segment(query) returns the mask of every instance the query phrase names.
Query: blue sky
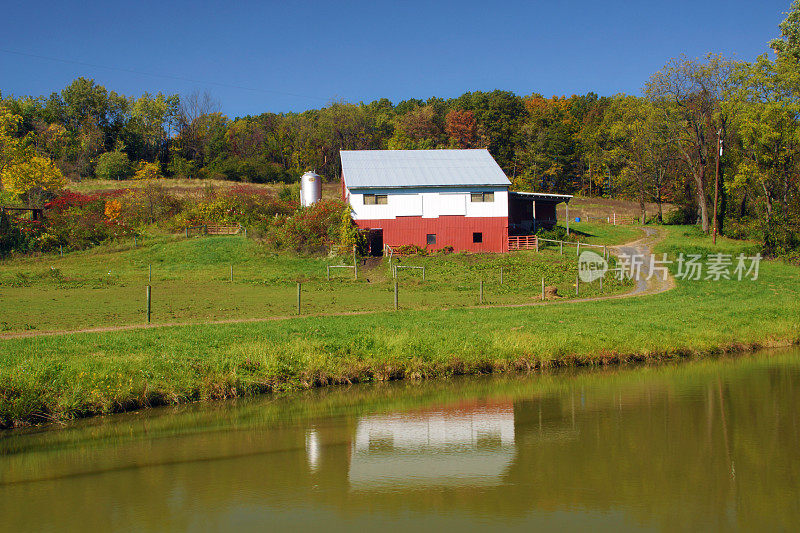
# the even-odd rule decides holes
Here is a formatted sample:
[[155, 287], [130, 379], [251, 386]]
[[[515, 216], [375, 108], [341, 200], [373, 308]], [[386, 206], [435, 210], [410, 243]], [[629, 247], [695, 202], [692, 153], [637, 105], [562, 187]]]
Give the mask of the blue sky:
[[360, 2], [263, 2], [143, 1], [126, 3], [83, 1], [45, 2], [6, 0], [2, 11], [5, 21], [0, 39], [0, 90], [5, 95], [47, 95], [60, 90], [77, 76], [91, 77], [108, 88], [127, 95], [160, 92], [185, 94], [197, 90], [210, 90], [230, 117], [267, 112], [299, 111], [322, 106], [333, 98], [356, 102], [386, 97], [396, 103], [405, 98], [454, 97], [471, 90], [507, 89], [521, 95], [537, 92], [547, 96], [581, 94], [592, 91], [604, 96], [622, 92], [638, 94], [646, 79], [670, 58], [682, 54], [696, 58], [714, 50], [747, 61], [767, 51], [766, 41], [776, 36], [791, 0], [619, 1], [560, 1]]

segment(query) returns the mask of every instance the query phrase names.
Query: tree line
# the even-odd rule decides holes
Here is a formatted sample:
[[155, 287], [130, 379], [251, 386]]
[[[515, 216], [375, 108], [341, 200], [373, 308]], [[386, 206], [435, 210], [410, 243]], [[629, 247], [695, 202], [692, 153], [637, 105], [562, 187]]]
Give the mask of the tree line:
[[515, 189], [637, 199], [644, 217], [662, 218], [662, 212], [646, 213], [646, 202], [677, 204], [676, 221], [698, 223], [706, 233], [714, 227], [733, 236], [762, 238], [775, 249], [797, 248], [798, 214], [798, 126], [800, 95], [800, 1], [795, 1], [780, 28], [781, 36], [769, 43], [774, 56], [763, 55], [753, 62], [736, 61], [713, 53], [702, 59], [674, 58], [646, 81], [643, 96], [586, 94], [567, 97], [521, 96], [504, 90], [468, 92], [456, 98], [408, 99], [395, 104], [386, 99], [354, 104], [340, 101], [299, 113], [267, 113], [230, 119], [210, 94], [123, 96], [89, 79], [78, 78], [62, 91], [46, 97], [0, 97], [0, 110], [17, 118], [5, 122], [6, 144], [23, 138], [39, 157], [49, 159], [70, 180], [170, 176], [197, 179], [211, 178], [261, 183], [295, 181], [306, 170], [315, 170], [329, 180], [339, 179], [339, 149], [395, 149], [487, 148], [511, 179]]

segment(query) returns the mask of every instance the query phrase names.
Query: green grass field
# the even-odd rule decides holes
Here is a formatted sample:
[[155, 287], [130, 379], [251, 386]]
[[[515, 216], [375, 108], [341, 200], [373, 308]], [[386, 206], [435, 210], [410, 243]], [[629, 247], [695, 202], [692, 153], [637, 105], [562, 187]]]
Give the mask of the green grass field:
[[[574, 232], [580, 242], [592, 244], [617, 245], [625, 243], [641, 238], [643, 234], [639, 226], [635, 226], [611, 225], [606, 223], [570, 222], [570, 230]], [[557, 246], [549, 242], [546, 246], [550, 248]]]
[[[90, 333], [0, 340], [0, 423], [6, 426], [120, 411], [160, 404], [229, 397], [339, 383], [541, 368], [566, 364], [587, 364], [667, 358], [800, 342], [800, 269], [786, 263], [763, 261], [758, 281], [679, 281], [677, 288], [666, 293], [625, 299], [568, 303], [540, 307], [407, 310], [356, 316], [310, 317], [256, 323], [180, 326], [107, 333]], [[712, 251], [709, 239], [692, 228], [672, 227], [660, 251]], [[718, 248], [729, 253], [752, 252], [753, 245], [721, 239]]]
[[[152, 271], [152, 323], [198, 322], [262, 318], [296, 314], [296, 282], [302, 282], [302, 307], [305, 314], [330, 314], [381, 310], [393, 308], [393, 282], [387, 260], [360, 266], [358, 280], [354, 280], [352, 269], [331, 269], [331, 281], [327, 280], [327, 265], [352, 264], [352, 258], [327, 258], [273, 253], [258, 243], [240, 236], [188, 238], [161, 235], [139, 240], [135, 249], [132, 242], [106, 245], [86, 251], [40, 257], [28, 257], [0, 262], [0, 332], [69, 330], [137, 324], [145, 322], [145, 287]], [[479, 282], [484, 280], [484, 304], [519, 304], [541, 299], [541, 278], [549, 286], [556, 286], [562, 298], [575, 298], [576, 246], [566, 246], [561, 256], [558, 246], [550, 246], [539, 253], [526, 251], [509, 254], [454, 254], [399, 258], [399, 264], [406, 266], [425, 266], [426, 281], [422, 282], [421, 270], [400, 270], [401, 306], [407, 310], [470, 306], [479, 304]], [[634, 239], [642, 233], [637, 228], [602, 225], [581, 227], [582, 241], [616, 243]], [[603, 287], [604, 295], [628, 290], [632, 284], [609, 280]], [[600, 295], [599, 282], [581, 286], [580, 297]], [[499, 280], [503, 268], [503, 285]]]

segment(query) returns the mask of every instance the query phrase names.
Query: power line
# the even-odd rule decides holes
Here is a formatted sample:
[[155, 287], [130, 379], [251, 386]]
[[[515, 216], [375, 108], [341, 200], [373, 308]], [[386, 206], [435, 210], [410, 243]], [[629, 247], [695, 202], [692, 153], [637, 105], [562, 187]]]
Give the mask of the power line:
[[0, 48], [0, 52], [21, 56], [87, 67], [104, 69], [144, 76], [216, 86], [261, 93], [288, 96], [327, 102], [329, 99], [313, 96], [267, 89], [261, 89], [217, 82], [200, 80], [186, 77], [140, 71], [132, 69], [102, 65], [79, 61], [41, 55]]

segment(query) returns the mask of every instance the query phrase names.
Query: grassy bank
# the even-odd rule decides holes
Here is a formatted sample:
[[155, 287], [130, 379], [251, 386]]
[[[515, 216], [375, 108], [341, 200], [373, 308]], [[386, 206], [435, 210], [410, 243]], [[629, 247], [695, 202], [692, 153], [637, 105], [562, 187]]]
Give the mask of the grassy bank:
[[[681, 281], [676, 289], [663, 294], [619, 300], [568, 303], [542, 307], [404, 311], [346, 317], [302, 318], [273, 322], [218, 325], [198, 325], [109, 333], [97, 333], [0, 341], [0, 419], [4, 426], [112, 412], [152, 405], [306, 388], [327, 384], [406, 378], [414, 379], [446, 375], [665, 358], [800, 342], [800, 269], [780, 262], [763, 262], [758, 281]], [[690, 228], [669, 228], [669, 237], [661, 244], [664, 251], [711, 251], [710, 242]], [[721, 239], [719, 247], [728, 252], [751, 249], [749, 245]]]
[[[589, 409], [619, 404], [621, 391], [623, 404], [629, 407], [650, 400], [650, 395], [642, 395], [643, 390], [671, 395], [678, 391], [696, 390], [723, 372], [744, 378], [774, 365], [797, 365], [799, 353], [796, 349], [772, 350], [757, 357], [702, 358], [689, 364], [669, 363], [631, 367], [609, 366], [600, 371], [565, 370], [543, 373], [534, 380], [521, 373], [494, 374], [488, 379], [460, 379], [382, 382], [355, 387], [327, 387], [297, 392], [206, 404], [186, 404], [167, 409], [118, 416], [114, 420], [86, 419], [55, 431], [24, 431], [0, 433], [0, 455], [5, 463], [4, 484], [85, 473], [88, 469], [97, 471], [105, 468], [103, 450], [112, 449], [114, 466], [122, 455], [138, 457], [137, 451], [152, 458], [158, 456], [165, 462], [197, 460], [198, 447], [189, 442], [205, 439], [209, 433], [225, 434], [241, 444], [241, 432], [270, 430], [275, 431], [289, 427], [296, 429], [300, 443], [304, 440], [307, 428], [318, 422], [344, 418], [357, 419], [364, 416], [424, 410], [434, 405], [437, 409], [463, 408], [467, 399], [477, 399], [480, 404], [506, 404], [524, 400], [581, 395], [588, 390], [593, 391], [595, 400]], [[78, 459], [58, 453], [68, 449], [80, 455]], [[181, 437], [181, 446], [175, 446], [174, 437]], [[161, 443], [159, 452], [154, 451], [154, 443]]]
[[[59, 255], [19, 258], [0, 262], [0, 332], [67, 330], [140, 324], [145, 320], [145, 286], [152, 274], [153, 300], [152, 319], [155, 324], [263, 318], [296, 314], [296, 282], [303, 283], [303, 309], [306, 314], [341, 313], [386, 310], [393, 308], [393, 282], [387, 261], [372, 261], [360, 266], [359, 280], [353, 280], [352, 269], [332, 269], [332, 281], [326, 281], [327, 265], [352, 264], [352, 259], [274, 253], [258, 243], [240, 236], [186, 238], [169, 235], [155, 235], [138, 241], [104, 245], [90, 250]], [[541, 279], [556, 287], [561, 298], [574, 298], [577, 264], [574, 246], [565, 247], [563, 256], [555, 245], [538, 252], [527, 251], [510, 254], [453, 254], [400, 258], [401, 265], [426, 266], [426, 282], [422, 282], [420, 270], [401, 271], [401, 304], [404, 309], [429, 309], [473, 306], [479, 302], [479, 281], [484, 280], [484, 302], [490, 304], [523, 304], [541, 296]], [[633, 240], [642, 233], [636, 228], [598, 224], [579, 227], [583, 242], [616, 243]], [[604, 294], [627, 291], [631, 284], [609, 280], [603, 287]], [[579, 296], [599, 296], [599, 283], [583, 286]], [[499, 280], [503, 268], [503, 285]]]

